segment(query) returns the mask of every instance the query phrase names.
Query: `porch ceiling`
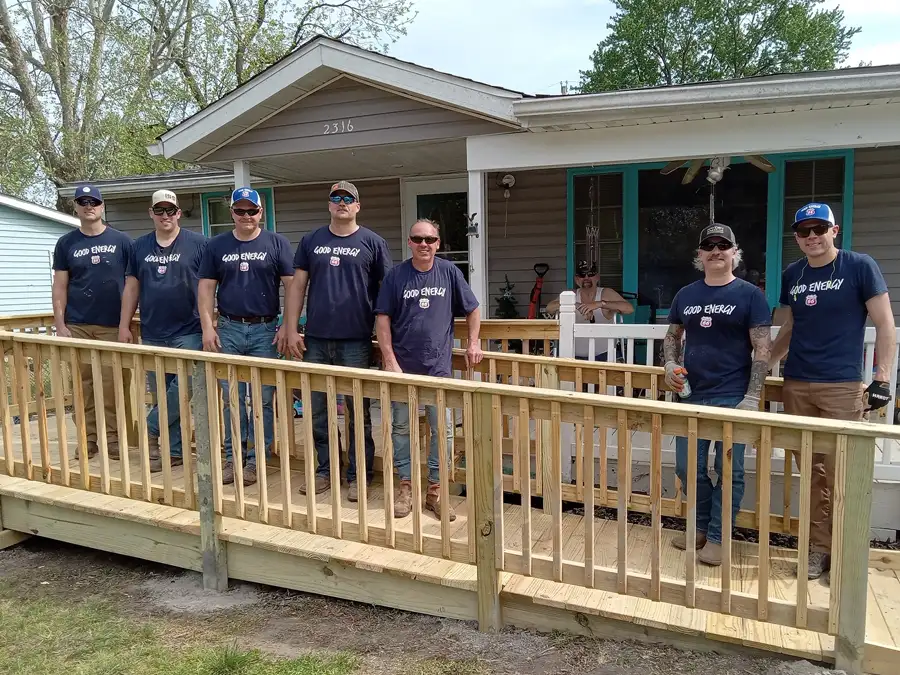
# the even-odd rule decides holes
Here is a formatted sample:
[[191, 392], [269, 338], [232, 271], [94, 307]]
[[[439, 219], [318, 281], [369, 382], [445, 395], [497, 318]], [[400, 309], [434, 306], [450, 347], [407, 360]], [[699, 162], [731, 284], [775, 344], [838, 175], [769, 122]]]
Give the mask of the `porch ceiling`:
[[[302, 153], [250, 160], [251, 175], [276, 182], [287, 183], [330, 182], [342, 177], [354, 179], [392, 177], [408, 177], [466, 172], [466, 139], [454, 140], [339, 149], [319, 152]], [[232, 162], [220, 162], [207, 165], [232, 170]]]

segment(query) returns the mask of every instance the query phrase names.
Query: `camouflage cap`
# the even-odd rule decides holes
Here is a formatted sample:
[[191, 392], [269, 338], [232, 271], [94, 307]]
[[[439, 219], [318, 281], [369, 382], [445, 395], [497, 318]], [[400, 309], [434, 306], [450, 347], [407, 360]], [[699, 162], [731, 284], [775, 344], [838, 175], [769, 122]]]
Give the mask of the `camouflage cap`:
[[355, 185], [348, 181], [339, 181], [331, 186], [329, 196], [333, 195], [335, 192], [342, 191], [346, 192], [354, 197], [359, 202], [359, 193]]

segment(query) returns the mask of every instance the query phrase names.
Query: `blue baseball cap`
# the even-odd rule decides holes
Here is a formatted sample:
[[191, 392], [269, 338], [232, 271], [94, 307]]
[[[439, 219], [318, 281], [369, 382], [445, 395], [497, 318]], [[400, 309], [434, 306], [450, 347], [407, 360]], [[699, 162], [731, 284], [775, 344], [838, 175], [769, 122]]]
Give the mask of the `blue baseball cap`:
[[795, 220], [791, 227], [796, 230], [798, 225], [805, 221], [812, 220], [820, 220], [828, 223], [832, 226], [836, 225], [835, 217], [832, 210], [827, 204], [817, 203], [809, 203], [798, 210], [795, 215]]
[[104, 201], [100, 192], [99, 189], [92, 185], [80, 185], [76, 187], [73, 197], [73, 201], [83, 197], [90, 197], [102, 203]]
[[251, 202], [261, 208], [261, 200], [258, 192], [248, 187], [242, 187], [234, 190], [231, 196], [231, 203], [233, 204], [240, 200], [246, 200]]

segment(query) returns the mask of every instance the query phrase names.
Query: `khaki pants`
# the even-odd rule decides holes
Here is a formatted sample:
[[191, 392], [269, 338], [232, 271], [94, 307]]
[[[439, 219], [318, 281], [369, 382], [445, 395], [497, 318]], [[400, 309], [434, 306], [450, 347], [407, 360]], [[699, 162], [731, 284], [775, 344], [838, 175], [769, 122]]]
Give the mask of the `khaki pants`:
[[[97, 443], [98, 435], [94, 393], [94, 385], [91, 364], [82, 363], [80, 367], [83, 386], [86, 438], [88, 443]], [[112, 369], [108, 367], [101, 367], [107, 442], [118, 442], [118, 430]], [[73, 338], [118, 342], [118, 328], [98, 325], [78, 324], [67, 324]], [[126, 415], [130, 418], [128, 414], [131, 389], [131, 370], [123, 369], [123, 385], [126, 402]], [[127, 429], [130, 420], [125, 422]]]
[[[864, 386], [861, 382], [829, 383], [816, 383], [785, 379], [783, 389], [783, 400], [785, 412], [789, 414], [838, 420], [858, 421], [862, 419], [864, 409], [862, 397]], [[835, 475], [835, 455], [814, 454], [812, 462], [810, 513], [810, 547], [813, 552], [831, 553], [832, 512], [831, 497], [833, 492]], [[800, 454], [792, 451], [796, 465], [800, 468]]]

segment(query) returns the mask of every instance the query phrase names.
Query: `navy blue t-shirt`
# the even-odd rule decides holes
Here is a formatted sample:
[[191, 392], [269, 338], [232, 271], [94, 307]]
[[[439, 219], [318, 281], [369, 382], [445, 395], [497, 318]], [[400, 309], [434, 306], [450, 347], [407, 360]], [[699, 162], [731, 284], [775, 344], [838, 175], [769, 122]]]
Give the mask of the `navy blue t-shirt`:
[[771, 314], [764, 294], [757, 286], [740, 279], [736, 279], [723, 286], [709, 286], [702, 279], [680, 289], [672, 302], [669, 317], [670, 324], [683, 325], [686, 333], [684, 362], [692, 397], [736, 397], [745, 395], [749, 383], [753, 349], [749, 333], [752, 328], [771, 325]]
[[427, 272], [419, 272], [409, 259], [390, 271], [385, 278], [378, 296], [375, 311], [390, 317], [393, 350], [401, 370], [405, 373], [449, 377], [452, 373], [453, 317], [466, 316], [478, 307], [478, 302], [457, 266], [441, 258], [435, 258], [432, 268]]
[[209, 240], [202, 258], [200, 269], [200, 279], [213, 279], [218, 282], [217, 301], [220, 314], [243, 318], [254, 317], [274, 317], [278, 315], [280, 306], [279, 285], [283, 276], [293, 276], [294, 270], [291, 261], [290, 245], [285, 236], [262, 229], [257, 237], [249, 241], [238, 240], [231, 231], [216, 236]]
[[67, 302], [64, 321], [68, 324], [89, 324], [113, 327], [119, 326], [122, 293], [124, 288], [126, 270], [133, 242], [126, 234], [107, 226], [101, 234], [86, 237], [79, 228], [64, 235], [57, 241], [54, 252], [53, 269], [57, 271], [67, 271], [69, 275]]
[[814, 382], [856, 382], [862, 380], [865, 326], [868, 313], [865, 303], [870, 299], [889, 290], [877, 264], [870, 256], [840, 249], [833, 263], [817, 268], [810, 266], [805, 258], [789, 265], [783, 274], [780, 301], [782, 305], [790, 306], [793, 319], [793, 327], [789, 350], [783, 373], [785, 378]]
[[208, 240], [202, 234], [183, 229], [168, 247], [162, 247], [157, 241], [155, 231], [135, 239], [126, 273], [139, 281], [139, 303], [142, 336], [152, 340], [164, 340], [185, 335], [201, 333], [201, 327], [197, 305], [197, 293], [200, 263]]
[[294, 258], [294, 267], [309, 272], [308, 296], [306, 307], [306, 335], [315, 338], [333, 340], [366, 340], [371, 339], [374, 325], [374, 307], [380, 285], [392, 264], [387, 244], [383, 238], [367, 228], [360, 227], [350, 236], [337, 236], [326, 225], [304, 236], [297, 248]]

